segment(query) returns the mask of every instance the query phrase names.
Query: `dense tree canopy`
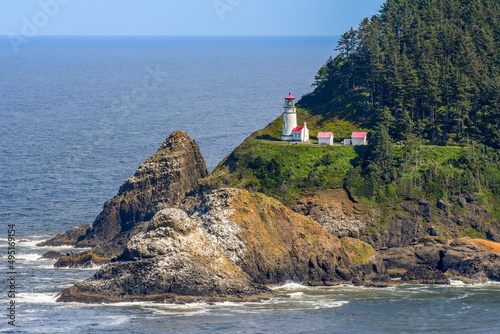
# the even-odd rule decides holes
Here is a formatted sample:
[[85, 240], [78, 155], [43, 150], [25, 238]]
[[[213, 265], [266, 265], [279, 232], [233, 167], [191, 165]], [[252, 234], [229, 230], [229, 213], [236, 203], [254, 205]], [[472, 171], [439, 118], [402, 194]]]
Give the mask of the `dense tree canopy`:
[[393, 120], [392, 125], [383, 127], [394, 140], [404, 140], [417, 137], [438, 144], [474, 139], [493, 147], [500, 149], [500, 2], [496, 0], [388, 0], [378, 15], [363, 20], [357, 29], [351, 29], [342, 36], [338, 44], [339, 55], [329, 60], [318, 72], [315, 83], [316, 89], [301, 100], [301, 106], [328, 119], [337, 118], [355, 121], [365, 126], [375, 126], [382, 113], [389, 111]]

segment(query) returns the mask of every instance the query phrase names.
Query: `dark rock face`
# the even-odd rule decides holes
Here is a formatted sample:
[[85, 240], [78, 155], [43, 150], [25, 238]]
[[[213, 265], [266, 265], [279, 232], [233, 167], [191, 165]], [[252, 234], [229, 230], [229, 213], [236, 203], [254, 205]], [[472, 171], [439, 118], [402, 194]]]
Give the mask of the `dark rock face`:
[[54, 265], [54, 267], [59, 268], [92, 268], [96, 266], [96, 265], [100, 265], [109, 261], [109, 258], [102, 258], [91, 252], [84, 252], [82, 253], [73, 254], [67, 255], [63, 255], [57, 258], [57, 262]]
[[456, 241], [450, 244], [451, 249], [446, 250], [441, 259], [439, 264], [440, 269], [447, 273], [452, 277], [455, 277], [459, 279], [465, 278], [473, 282], [496, 281], [500, 281], [500, 253], [483, 250], [474, 245], [472, 245], [466, 241]]
[[59, 252], [53, 251], [49, 251], [45, 253], [44, 253], [41, 258], [52, 259], [58, 260], [61, 256], [63, 256], [64, 255]]
[[418, 284], [449, 284], [450, 282], [448, 278], [439, 270], [430, 266], [422, 265], [420, 266], [412, 267], [401, 277], [401, 281], [404, 282]]
[[[469, 233], [472, 230], [483, 234], [490, 239], [496, 241], [500, 241], [500, 224], [491, 222], [490, 214], [488, 210], [473, 199], [475, 195], [471, 194], [468, 200], [463, 199], [453, 199], [449, 202], [440, 201], [436, 203], [428, 201], [420, 201], [417, 203], [407, 202], [402, 205], [403, 211], [390, 218], [389, 226], [385, 235], [381, 233], [376, 243], [376, 248], [387, 247], [402, 247], [411, 245], [421, 238], [428, 236], [438, 236], [450, 238], [458, 238]], [[397, 220], [400, 224], [394, 224]]]
[[[81, 237], [69, 239], [68, 243], [77, 247], [94, 247], [93, 252], [100, 256], [111, 257], [120, 254], [130, 239], [147, 228], [144, 222], [151, 220], [155, 213], [164, 208], [180, 206], [187, 193], [196, 187], [199, 180], [207, 175], [207, 169], [198, 146], [185, 132], [177, 131], [168, 136], [157, 152], [147, 159], [136, 171], [134, 175], [124, 182], [116, 196], [106, 202], [102, 211], [95, 220], [91, 228]], [[57, 245], [59, 238], [56, 237], [42, 244], [45, 245]]]
[[57, 234], [54, 238], [37, 244], [37, 246], [41, 247], [48, 246], [53, 246], [55, 247], [65, 245], [76, 245], [79, 241], [83, 240], [88, 232], [90, 231], [91, 227], [89, 224], [83, 224], [76, 227], [62, 234]]
[[390, 273], [400, 273], [392, 276], [401, 276], [406, 279], [412, 281], [422, 281], [419, 283], [439, 283], [432, 280], [440, 280], [437, 270], [450, 279], [459, 279], [468, 282], [483, 282], [492, 280], [497, 281], [500, 279], [500, 252], [492, 252], [477, 246], [469, 239], [448, 240], [443, 238], [434, 238], [428, 237], [420, 240], [417, 245], [402, 247], [398, 247], [379, 252]]
[[318, 191], [302, 199], [293, 205], [292, 209], [297, 212], [307, 216], [311, 216], [314, 220], [321, 224], [328, 232], [338, 237], [344, 237], [359, 238], [366, 228], [366, 218], [359, 214], [362, 213], [354, 202], [353, 203], [345, 191], [341, 189], [335, 189], [326, 191]]

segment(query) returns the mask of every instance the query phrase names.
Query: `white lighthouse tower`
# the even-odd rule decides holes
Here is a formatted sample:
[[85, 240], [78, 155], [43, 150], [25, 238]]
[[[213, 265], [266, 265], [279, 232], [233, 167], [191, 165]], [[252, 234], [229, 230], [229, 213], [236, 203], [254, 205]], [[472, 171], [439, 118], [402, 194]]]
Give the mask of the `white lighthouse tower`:
[[297, 127], [297, 119], [295, 103], [295, 97], [290, 93], [285, 99], [285, 104], [284, 108], [285, 110], [283, 114], [283, 120], [282, 141], [290, 141], [294, 140], [292, 130]]

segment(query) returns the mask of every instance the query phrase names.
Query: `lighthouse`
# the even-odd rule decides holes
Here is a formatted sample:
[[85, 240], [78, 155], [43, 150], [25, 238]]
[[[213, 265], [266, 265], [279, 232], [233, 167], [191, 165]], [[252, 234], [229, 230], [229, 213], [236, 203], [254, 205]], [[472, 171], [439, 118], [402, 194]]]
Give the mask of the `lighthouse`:
[[283, 114], [283, 120], [282, 141], [290, 141], [294, 140], [292, 132], [297, 126], [297, 120], [295, 102], [295, 97], [290, 93], [285, 99], [285, 104], [284, 108], [285, 110]]

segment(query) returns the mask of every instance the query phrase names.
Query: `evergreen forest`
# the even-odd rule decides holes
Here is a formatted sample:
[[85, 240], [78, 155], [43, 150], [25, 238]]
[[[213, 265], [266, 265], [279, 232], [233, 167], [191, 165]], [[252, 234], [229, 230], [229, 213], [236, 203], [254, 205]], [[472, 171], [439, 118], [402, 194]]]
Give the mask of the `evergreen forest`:
[[363, 20], [357, 29], [351, 29], [342, 35], [337, 47], [338, 55], [328, 60], [316, 75], [313, 92], [302, 98], [299, 106], [327, 119], [336, 118], [350, 120], [368, 128], [376, 127], [379, 120], [388, 125], [387, 134], [395, 141], [419, 138], [425, 143], [455, 145], [473, 140], [500, 149], [500, 0], [388, 0], [377, 15]]

